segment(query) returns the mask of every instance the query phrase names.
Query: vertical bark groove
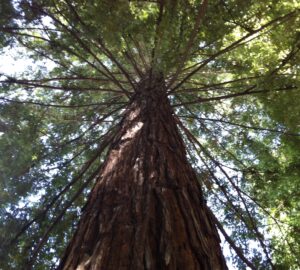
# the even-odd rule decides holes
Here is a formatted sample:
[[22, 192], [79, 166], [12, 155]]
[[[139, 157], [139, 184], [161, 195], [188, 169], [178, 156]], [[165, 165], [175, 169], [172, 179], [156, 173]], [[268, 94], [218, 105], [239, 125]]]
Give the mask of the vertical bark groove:
[[167, 97], [164, 82], [158, 76], [152, 83], [146, 80], [140, 84], [139, 90], [124, 114], [119, 130], [108, 153], [107, 159], [100, 173], [100, 177], [91, 193], [76, 232], [66, 250], [58, 269], [65, 270], [90, 270], [103, 269], [108, 270], [125, 269], [187, 269], [222, 270], [227, 268], [221, 252], [219, 236], [214, 224], [206, 208], [200, 187], [193, 171], [186, 158], [185, 148], [174, 119], [172, 110]]

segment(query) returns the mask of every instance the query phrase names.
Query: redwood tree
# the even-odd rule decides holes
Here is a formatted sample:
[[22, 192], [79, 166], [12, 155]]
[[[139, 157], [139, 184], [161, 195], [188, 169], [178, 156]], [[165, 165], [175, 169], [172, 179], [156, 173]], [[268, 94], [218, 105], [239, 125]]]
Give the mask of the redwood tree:
[[300, 111], [299, 98], [299, 5], [292, 1], [256, 1], [185, 0], [131, 1], [22, 0], [1, 2], [0, 35], [3, 59], [9, 59], [8, 54], [25, 57], [26, 68], [17, 73], [8, 68], [9, 64], [0, 66], [1, 93], [0, 150], [4, 154], [0, 164], [1, 182], [0, 269], [207, 269], [227, 269], [221, 246], [220, 233], [225, 241], [235, 254], [228, 261], [241, 269], [296, 269], [299, 265], [299, 207], [296, 196], [300, 191], [299, 128]]
[[167, 97], [164, 79], [151, 74], [138, 85], [137, 92], [133, 97], [125, 112], [111, 145], [107, 157], [95, 186], [92, 190], [77, 230], [61, 262], [60, 269], [76, 269], [81, 266], [85, 269], [184, 269], [227, 269], [219, 246], [220, 242], [214, 223], [209, 214], [199, 185], [196, 176], [187, 160], [184, 145], [176, 125], [176, 119]]

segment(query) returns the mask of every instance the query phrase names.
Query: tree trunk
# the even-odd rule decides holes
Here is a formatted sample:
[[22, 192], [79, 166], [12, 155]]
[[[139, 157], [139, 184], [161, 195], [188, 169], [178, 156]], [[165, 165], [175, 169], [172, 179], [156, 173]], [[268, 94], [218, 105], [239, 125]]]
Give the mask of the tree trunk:
[[66, 250], [58, 269], [69, 270], [99, 269], [108, 270], [131, 269], [186, 269], [190, 270], [197, 269], [222, 270], [227, 268], [221, 251], [218, 233], [207, 211], [203, 196], [195, 174], [187, 160], [184, 144], [176, 125], [173, 112], [168, 100], [163, 79], [157, 77], [151, 84], [149, 79], [140, 84], [139, 91], [135, 96], [126, 111], [100, 174], [100, 178], [91, 192], [90, 196], [77, 230]]

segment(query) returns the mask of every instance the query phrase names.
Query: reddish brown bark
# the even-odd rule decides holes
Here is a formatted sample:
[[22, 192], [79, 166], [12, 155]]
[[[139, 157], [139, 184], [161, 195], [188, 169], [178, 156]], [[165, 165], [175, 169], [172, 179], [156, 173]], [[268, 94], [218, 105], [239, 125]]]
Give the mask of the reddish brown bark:
[[131, 104], [128, 108], [120, 125], [120, 129], [112, 144], [98, 181], [92, 191], [77, 230], [65, 253], [59, 268], [65, 270], [101, 269], [105, 270], [130, 269], [186, 269], [190, 270], [197, 269], [222, 270], [227, 268], [221, 252], [219, 236], [214, 224], [207, 211], [200, 187], [193, 171], [187, 160], [184, 145], [173, 117], [173, 112], [165, 93], [163, 80], [156, 79], [155, 84], [149, 85], [149, 80], [140, 85], [140, 90], [133, 99]]

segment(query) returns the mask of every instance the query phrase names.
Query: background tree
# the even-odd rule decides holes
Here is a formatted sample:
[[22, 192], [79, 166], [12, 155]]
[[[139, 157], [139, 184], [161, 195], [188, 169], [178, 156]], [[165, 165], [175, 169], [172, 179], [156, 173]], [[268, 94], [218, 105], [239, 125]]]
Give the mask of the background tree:
[[235, 254], [230, 257], [239, 269], [246, 269], [246, 265], [255, 269], [298, 269], [300, 253], [299, 206], [298, 198], [300, 188], [299, 131], [300, 127], [299, 88], [299, 4], [295, 1], [245, 1], [241, 0], [227, 1], [70, 1], [30, 1], [1, 1], [1, 40], [4, 55], [9, 49], [32, 60], [31, 67], [21, 74], [1, 72], [0, 145], [2, 156], [0, 163], [1, 182], [0, 265], [2, 269], [21, 269], [26, 266], [35, 269], [55, 268], [60, 257], [76, 227], [81, 210], [95, 181], [123, 117], [144, 79], [162, 74], [169, 101], [174, 111], [189, 160], [195, 170], [208, 204], [217, 218], [211, 217]]

